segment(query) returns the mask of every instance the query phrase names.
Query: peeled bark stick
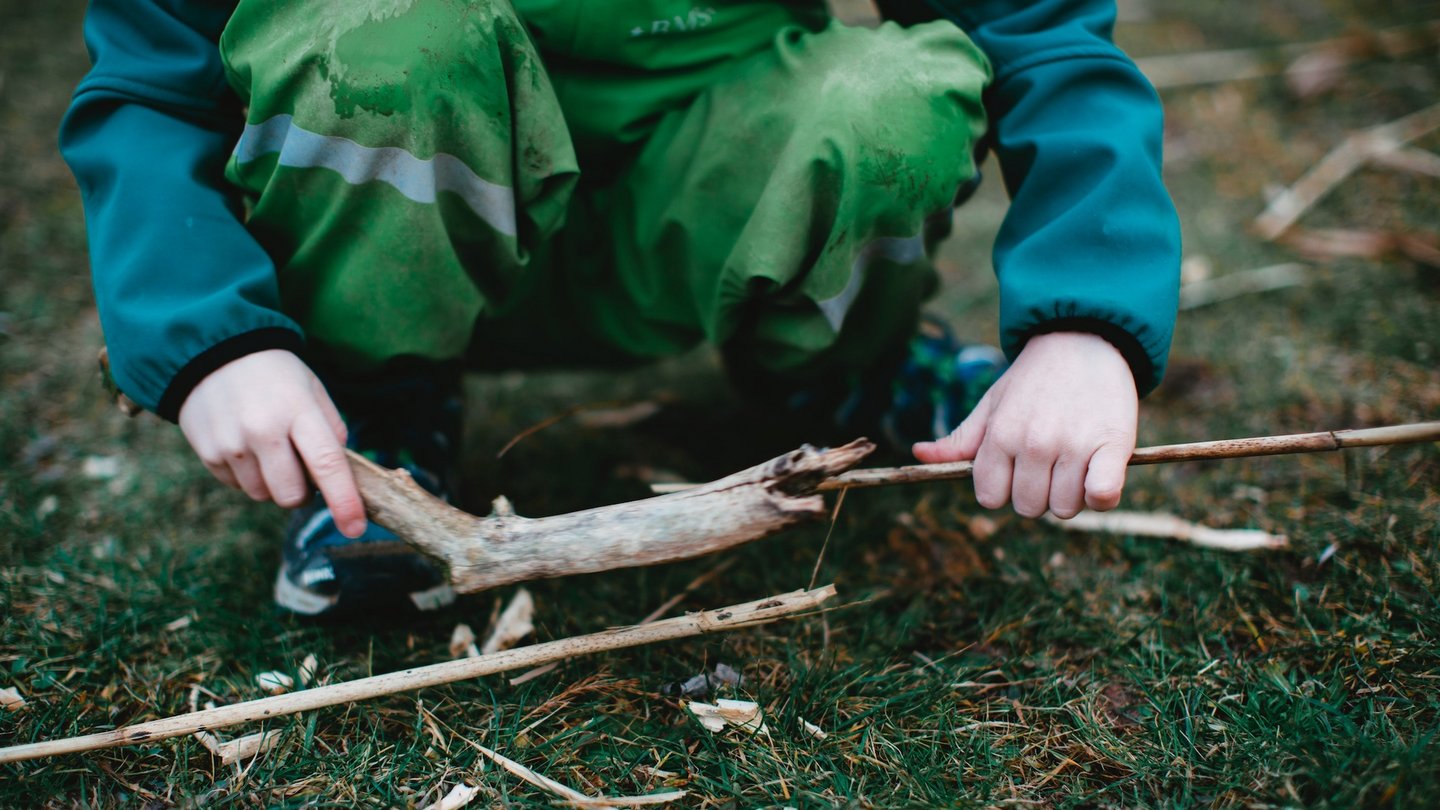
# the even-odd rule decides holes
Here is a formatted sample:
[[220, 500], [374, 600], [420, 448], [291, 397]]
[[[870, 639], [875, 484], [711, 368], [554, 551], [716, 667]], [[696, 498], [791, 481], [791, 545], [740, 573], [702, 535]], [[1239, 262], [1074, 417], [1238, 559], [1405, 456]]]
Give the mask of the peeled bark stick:
[[[1440, 421], [1372, 428], [1222, 440], [1137, 448], [1128, 463], [1135, 466], [1185, 461], [1208, 460], [1333, 451], [1350, 448], [1440, 441]], [[833, 477], [817, 486], [818, 491], [865, 488], [897, 484], [963, 479], [972, 476], [973, 462], [958, 462], [856, 470]]]
[[514, 515], [506, 502], [498, 501], [494, 514], [481, 518], [447, 505], [418, 486], [405, 471], [386, 469], [352, 453], [349, 459], [369, 517], [418, 549], [449, 565], [451, 586], [462, 594], [517, 582], [671, 562], [705, 555], [764, 537], [801, 522], [829, 514], [816, 487], [827, 478], [856, 466], [875, 447], [863, 438], [839, 448], [820, 450], [807, 446], [754, 467], [680, 493], [532, 520]]
[[587, 635], [555, 640], [475, 658], [460, 659], [166, 718], [90, 735], [0, 748], [0, 764], [100, 749], [144, 743], [251, 722], [265, 721], [300, 712], [455, 682], [572, 657], [769, 623], [814, 610], [836, 594], [833, 584], [812, 590], [799, 590], [725, 608], [690, 614], [644, 625], [614, 628]]

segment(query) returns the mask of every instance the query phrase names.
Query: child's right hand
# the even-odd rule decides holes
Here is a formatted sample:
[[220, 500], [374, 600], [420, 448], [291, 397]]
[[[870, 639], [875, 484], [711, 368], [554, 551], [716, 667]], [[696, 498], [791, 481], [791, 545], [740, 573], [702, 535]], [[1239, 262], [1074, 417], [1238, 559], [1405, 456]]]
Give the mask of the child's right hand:
[[347, 428], [318, 378], [297, 356], [285, 350], [266, 350], [241, 357], [212, 372], [193, 389], [178, 414], [181, 430], [205, 466], [223, 483], [241, 490], [257, 501], [273, 501], [280, 506], [293, 509], [306, 501], [310, 491], [305, 471], [323, 496], [341, 533], [356, 538], [366, 529], [364, 508], [344, 452]]

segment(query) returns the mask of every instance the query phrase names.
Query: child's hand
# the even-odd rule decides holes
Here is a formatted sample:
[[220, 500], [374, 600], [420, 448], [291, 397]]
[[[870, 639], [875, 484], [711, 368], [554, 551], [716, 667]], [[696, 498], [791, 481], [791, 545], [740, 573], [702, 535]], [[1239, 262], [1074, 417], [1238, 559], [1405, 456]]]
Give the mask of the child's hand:
[[1007, 371], [985, 395], [974, 411], [951, 435], [938, 441], [915, 444], [912, 451], [921, 462], [932, 463], [973, 459], [975, 495], [982, 506], [995, 509], [1010, 501], [1021, 516], [1036, 517], [1048, 510], [1061, 519], [1072, 517], [1085, 506], [1097, 510], [1110, 510], [1119, 503], [1128, 462], [1136, 443], [1138, 399], [1134, 380], [1127, 361], [1107, 340], [1089, 333], [1056, 332], [1033, 337]]
[[202, 462], [223, 483], [241, 490], [257, 501], [271, 500], [286, 509], [301, 505], [309, 494], [305, 470], [323, 495], [338, 528], [347, 536], [358, 537], [366, 527], [364, 508], [344, 453], [346, 427], [318, 378], [298, 357], [285, 350], [266, 350], [241, 357], [212, 372], [193, 389], [179, 412], [179, 426]]

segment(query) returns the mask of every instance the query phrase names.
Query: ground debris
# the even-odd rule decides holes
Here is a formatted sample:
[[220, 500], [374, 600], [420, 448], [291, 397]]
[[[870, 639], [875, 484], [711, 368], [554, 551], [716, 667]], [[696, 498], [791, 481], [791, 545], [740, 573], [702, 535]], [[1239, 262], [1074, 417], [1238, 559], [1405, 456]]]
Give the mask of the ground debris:
[[435, 803], [427, 806], [422, 810], [459, 810], [470, 803], [481, 790], [477, 787], [473, 787], [462, 783], [456, 785], [441, 799]]
[[0, 706], [9, 711], [18, 711], [26, 707], [27, 701], [19, 692], [17, 688], [13, 687], [0, 688]]
[[207, 749], [225, 765], [234, 764], [257, 756], [270, 750], [280, 741], [281, 731], [269, 731], [257, 733], [221, 742], [213, 733], [202, 731], [193, 734]]
[[698, 718], [701, 723], [707, 730], [717, 733], [732, 725], [751, 734], [763, 734], [768, 736], [769, 732], [758, 704], [752, 701], [721, 699], [714, 704], [695, 702], [687, 703], [687, 709]]
[[802, 718], [799, 721], [806, 733], [815, 738], [821, 740], [828, 738], [828, 733], [821, 727]]
[[287, 674], [279, 671], [270, 671], [255, 675], [255, 682], [259, 687], [272, 694], [279, 694], [290, 691], [294, 685], [294, 679]]
[[528, 590], [520, 588], [499, 618], [480, 650], [481, 654], [486, 655], [509, 648], [534, 631], [533, 621], [534, 609], [533, 598]]
[[629, 797], [588, 796], [573, 789], [477, 743], [469, 742], [472, 747], [505, 770], [529, 783], [560, 797], [565, 805], [576, 807], [591, 807], [595, 808], [658, 805], [676, 801], [686, 796], [687, 792], [683, 790]]
[[662, 686], [660, 690], [661, 694], [670, 697], [693, 699], [705, 697], [713, 687], [726, 686], [740, 686], [744, 676], [724, 662], [718, 662], [712, 670], [700, 673], [686, 680], [669, 683]]
[[1170, 514], [1117, 511], [1101, 513], [1086, 510], [1069, 519], [1063, 520], [1047, 514], [1044, 519], [1048, 523], [1070, 531], [1085, 531], [1127, 535], [1170, 538], [1184, 541], [1198, 546], [1233, 551], [1286, 548], [1289, 544], [1287, 537], [1257, 530], [1219, 529], [1189, 522]]
[[463, 657], [478, 658], [481, 654], [476, 643], [477, 639], [471, 627], [465, 623], [458, 623], [453, 630], [448, 649], [451, 657], [455, 659]]

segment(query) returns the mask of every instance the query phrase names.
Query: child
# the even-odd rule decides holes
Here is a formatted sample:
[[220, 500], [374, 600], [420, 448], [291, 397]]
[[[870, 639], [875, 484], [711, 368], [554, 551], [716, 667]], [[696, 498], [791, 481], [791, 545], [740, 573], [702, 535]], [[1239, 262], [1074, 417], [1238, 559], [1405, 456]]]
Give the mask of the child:
[[[287, 538], [276, 599], [300, 614], [376, 608], [391, 593], [428, 608], [448, 599], [440, 577], [367, 522], [341, 451], [346, 442], [423, 473], [443, 470], [456, 423], [455, 393], [461, 368], [641, 362], [709, 341], [720, 348], [741, 387], [802, 408], [831, 408], [844, 429], [886, 429], [926, 463], [974, 457], [976, 494], [983, 506], [1064, 517], [1117, 504], [1135, 438], [1137, 399], [1160, 381], [1173, 327], [1179, 267], [1178, 223], [1160, 177], [1161, 113], [1153, 89], [1110, 40], [1114, 4], [1090, 0], [891, 0], [880, 5], [889, 22], [872, 31], [832, 22], [821, 1], [688, 3], [677, 0], [297, 0], [291, 1], [93, 0], [85, 29], [95, 66], [79, 87], [61, 133], [62, 148], [84, 191], [98, 303], [117, 383], [131, 398], [178, 424], [203, 462], [223, 482], [290, 509], [303, 504], [313, 483], [325, 499], [298, 511]], [[975, 156], [996, 152], [1013, 202], [994, 248], [1001, 293], [1001, 347], [1013, 363], [992, 387], [1002, 362], [917, 319], [935, 280], [925, 254], [952, 207], [976, 183]]]

